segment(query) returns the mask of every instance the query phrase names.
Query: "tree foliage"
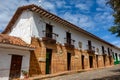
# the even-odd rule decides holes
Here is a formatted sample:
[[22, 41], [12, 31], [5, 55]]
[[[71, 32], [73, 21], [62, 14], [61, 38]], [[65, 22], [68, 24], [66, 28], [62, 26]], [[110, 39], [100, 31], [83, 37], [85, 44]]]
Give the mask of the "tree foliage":
[[120, 0], [107, 0], [107, 4], [111, 5], [110, 6], [114, 11], [113, 15], [114, 19], [114, 26], [113, 26], [108, 30], [114, 34], [116, 34], [116, 36], [120, 37]]

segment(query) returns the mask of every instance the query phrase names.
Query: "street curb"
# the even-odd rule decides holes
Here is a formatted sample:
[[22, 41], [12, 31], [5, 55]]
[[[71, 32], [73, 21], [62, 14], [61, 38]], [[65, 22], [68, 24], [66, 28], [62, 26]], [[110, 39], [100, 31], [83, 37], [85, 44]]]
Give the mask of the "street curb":
[[81, 70], [78, 70], [66, 71], [58, 73], [45, 75], [39, 75], [34, 77], [30, 77], [29, 80], [39, 80], [43, 79], [50, 78], [58, 76], [68, 75], [78, 73], [89, 71], [97, 70], [106, 68], [115, 66], [113, 65], [109, 66], [97, 68], [94, 68]]

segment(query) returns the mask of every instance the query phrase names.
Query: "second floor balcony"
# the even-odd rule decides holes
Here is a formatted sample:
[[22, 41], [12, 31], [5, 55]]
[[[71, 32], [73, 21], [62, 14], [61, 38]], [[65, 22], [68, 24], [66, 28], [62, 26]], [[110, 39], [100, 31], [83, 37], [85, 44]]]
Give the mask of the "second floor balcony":
[[108, 54], [106, 50], [103, 51], [103, 56], [107, 56], [107, 54]]
[[87, 45], [87, 52], [93, 54], [95, 53], [95, 47], [93, 46]]
[[70, 48], [74, 48], [74, 44], [75, 40], [71, 39], [64, 38], [64, 41], [65, 47]]
[[58, 36], [58, 34], [50, 32], [48, 32], [44, 30], [43, 33], [44, 36], [42, 38], [43, 41], [49, 43], [56, 43], [56, 40]]

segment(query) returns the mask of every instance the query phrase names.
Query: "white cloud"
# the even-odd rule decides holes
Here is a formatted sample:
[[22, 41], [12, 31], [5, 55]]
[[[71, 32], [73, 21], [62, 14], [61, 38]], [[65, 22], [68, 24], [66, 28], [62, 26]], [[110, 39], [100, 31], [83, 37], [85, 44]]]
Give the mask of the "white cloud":
[[98, 7], [97, 9], [96, 7], [96, 11], [104, 11], [103, 8]]
[[83, 3], [75, 5], [75, 7], [80, 9], [83, 10], [89, 10], [89, 7], [85, 4], [81, 4]]
[[81, 0], [78, 2], [75, 1], [75, 7], [80, 9], [81, 10], [85, 10], [89, 11], [92, 6], [94, 1], [90, 0], [87, 0], [83, 1], [85, 0]]
[[107, 6], [106, 5], [106, 0], [96, 0], [96, 3], [101, 7]]
[[40, 2], [42, 5], [41, 6], [46, 9], [50, 11], [51, 12], [55, 13], [56, 15], [55, 5], [50, 2], [43, 0], [41, 0], [41, 2], [38, 1], [40, 0], [28, 0], [30, 1], [24, 0], [19, 0], [21, 1], [16, 0], [12, 1], [14, 0], [3, 0], [5, 1], [0, 0], [0, 4], [1, 2], [0, 7], [0, 22], [1, 26], [0, 27], [0, 31], [2, 31], [6, 26], [15, 12], [18, 7], [21, 6], [31, 4], [35, 4], [40, 5]]
[[[108, 12], [104, 12], [100, 13], [97, 13], [94, 17], [95, 22], [98, 22], [96, 23], [100, 24], [105, 25], [101, 27], [106, 28], [110, 27], [109, 25], [112, 25], [111, 21], [112, 23], [113, 21], [113, 16]], [[107, 27], [107, 26], [108, 26], [109, 27]]]
[[65, 7], [66, 2], [65, 1], [61, 1], [57, 0], [54, 2], [56, 3], [56, 7], [60, 8]]
[[51, 10], [55, 9], [55, 5], [49, 2], [43, 1], [43, 4], [42, 2], [41, 6], [46, 9]]
[[100, 11], [109, 12], [109, 13], [113, 11], [110, 7], [110, 6], [106, 4], [107, 0], [96, 0], [97, 5], [98, 3], [98, 8], [97, 6], [96, 11]]
[[94, 22], [92, 22], [91, 18], [88, 16], [81, 14], [72, 14], [68, 12], [66, 12], [62, 17], [67, 20], [76, 25], [84, 29], [85, 29], [89, 30], [94, 28], [95, 25]]

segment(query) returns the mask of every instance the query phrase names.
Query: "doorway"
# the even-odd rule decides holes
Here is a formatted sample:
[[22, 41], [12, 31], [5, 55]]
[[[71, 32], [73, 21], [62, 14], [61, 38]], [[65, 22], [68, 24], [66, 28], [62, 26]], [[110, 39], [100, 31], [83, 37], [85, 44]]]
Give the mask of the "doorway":
[[115, 58], [117, 62], [118, 61], [118, 57], [116, 52], [115, 54]]
[[67, 53], [67, 70], [71, 70], [71, 53]]
[[97, 67], [99, 67], [98, 64], [98, 55], [96, 55], [96, 59]]
[[52, 49], [46, 49], [46, 74], [50, 74], [51, 72], [51, 67], [52, 55]]
[[91, 50], [92, 50], [92, 45], [90, 40], [88, 40], [88, 49]]
[[105, 66], [106, 57], [107, 56], [103, 55], [103, 59], [104, 65]]
[[52, 38], [53, 29], [52, 25], [48, 24], [46, 24], [46, 37], [51, 38]]
[[20, 76], [21, 70], [22, 60], [22, 56], [18, 55], [12, 55], [11, 63], [10, 72], [10, 76], [9, 74], [10, 79], [19, 78]]
[[93, 68], [93, 56], [89, 56], [89, 60], [90, 68]]
[[66, 39], [67, 37], [66, 42], [69, 44], [71, 44], [71, 33], [67, 32], [66, 33]]
[[81, 56], [82, 62], [82, 69], [84, 69], [84, 55]]
[[112, 60], [110, 55], [109, 58], [110, 66], [112, 64]]

